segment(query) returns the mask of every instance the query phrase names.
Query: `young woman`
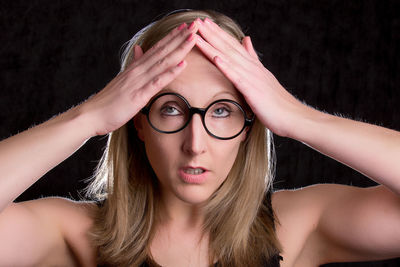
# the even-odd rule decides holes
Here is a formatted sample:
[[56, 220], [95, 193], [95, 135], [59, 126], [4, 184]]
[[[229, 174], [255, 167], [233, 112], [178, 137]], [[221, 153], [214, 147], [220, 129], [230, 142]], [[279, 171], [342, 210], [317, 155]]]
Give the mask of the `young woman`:
[[[289, 94], [260, 62], [250, 40], [230, 18], [212, 11], [187, 11], [169, 15], [143, 29], [129, 43], [124, 54], [121, 73], [99, 93], [80, 105], [40, 125], [0, 142], [0, 266], [198, 266], [316, 266], [328, 262], [377, 260], [400, 256], [400, 166], [397, 162], [400, 155], [400, 134], [395, 131], [326, 114], [305, 105]], [[364, 189], [340, 185], [317, 185], [293, 191], [272, 192], [272, 166], [270, 156], [269, 130], [276, 134], [298, 140], [370, 177], [382, 185]], [[47, 198], [13, 204], [14, 199], [44, 174], [77, 150], [90, 137], [109, 134], [108, 146], [88, 191], [98, 202], [76, 202], [59, 198]]]

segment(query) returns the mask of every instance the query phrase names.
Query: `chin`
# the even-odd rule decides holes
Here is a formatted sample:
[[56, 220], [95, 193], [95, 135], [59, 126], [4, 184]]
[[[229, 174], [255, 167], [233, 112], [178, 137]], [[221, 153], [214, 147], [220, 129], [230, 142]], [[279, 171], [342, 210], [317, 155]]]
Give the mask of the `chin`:
[[186, 190], [183, 192], [176, 192], [176, 194], [175, 195], [182, 201], [188, 204], [193, 205], [200, 205], [206, 203], [209, 199], [212, 194], [212, 192], [205, 192], [205, 190]]

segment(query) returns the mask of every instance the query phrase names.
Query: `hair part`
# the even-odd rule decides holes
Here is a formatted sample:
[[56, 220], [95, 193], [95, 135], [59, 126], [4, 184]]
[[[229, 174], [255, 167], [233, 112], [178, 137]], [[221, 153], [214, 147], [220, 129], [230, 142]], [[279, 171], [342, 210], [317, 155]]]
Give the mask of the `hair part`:
[[[151, 260], [150, 245], [157, 225], [159, 185], [156, 177], [147, 158], [143, 142], [138, 137], [132, 121], [119, 129], [109, 134], [106, 149], [90, 184], [87, 189], [87, 195], [99, 201], [106, 202], [94, 214], [94, 224], [90, 232], [90, 237], [94, 246], [98, 248], [98, 264], [113, 266], [138, 266], [146, 261]], [[225, 181], [211, 196], [205, 207], [205, 222], [203, 226], [203, 234], [208, 233], [210, 266], [216, 258], [221, 266], [258, 266], [264, 261], [280, 251], [281, 247], [275, 233], [273, 213], [269, 198], [273, 177], [273, 165], [271, 134], [256, 117], [245, 141], [241, 143], [237, 157]], [[189, 24], [197, 18], [209, 18], [240, 42], [244, 36], [242, 29], [230, 18], [214, 11], [186, 11], [172, 14], [152, 23], [140, 31], [126, 44], [121, 60], [121, 72], [134, 60], [134, 45], [140, 45], [144, 53], [172, 30], [184, 22]]]

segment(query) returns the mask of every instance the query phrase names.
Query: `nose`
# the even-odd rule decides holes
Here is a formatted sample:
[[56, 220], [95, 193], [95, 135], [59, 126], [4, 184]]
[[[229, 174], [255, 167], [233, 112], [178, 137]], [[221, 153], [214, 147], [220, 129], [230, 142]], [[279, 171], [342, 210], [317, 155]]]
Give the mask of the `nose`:
[[207, 138], [209, 137], [202, 123], [201, 115], [197, 114], [194, 114], [190, 122], [183, 131], [184, 135], [183, 146], [184, 153], [185, 152], [192, 155], [197, 155], [201, 154], [205, 152], [207, 147]]

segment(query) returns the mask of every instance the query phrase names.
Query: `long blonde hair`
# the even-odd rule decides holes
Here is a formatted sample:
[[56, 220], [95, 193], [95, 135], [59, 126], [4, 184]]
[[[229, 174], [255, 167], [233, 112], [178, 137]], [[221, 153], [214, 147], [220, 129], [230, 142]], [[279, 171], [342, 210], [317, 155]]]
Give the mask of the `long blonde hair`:
[[[94, 214], [94, 224], [89, 234], [94, 246], [98, 248], [98, 264], [110, 266], [138, 266], [144, 262], [151, 260], [150, 246], [155, 230], [158, 211], [158, 181], [147, 158], [143, 143], [138, 137], [132, 121], [110, 134], [107, 145], [92, 182], [88, 187], [87, 194], [104, 203]], [[258, 266], [281, 249], [275, 234], [274, 225], [274, 217], [268, 194], [272, 184], [273, 162], [271, 155], [271, 140], [269, 131], [256, 119], [245, 141], [241, 144], [235, 161], [224, 183], [211, 196], [205, 206], [205, 221], [202, 233], [208, 233], [210, 264], [217, 258], [220, 266]], [[133, 60], [134, 44], [140, 45], [145, 52], [173, 29], [184, 22], [189, 23], [198, 18], [208, 17], [215, 22], [223, 29], [240, 41], [245, 37], [239, 26], [230, 18], [214, 11], [185, 11], [169, 15], [149, 25], [134, 36], [127, 44], [123, 54], [121, 72]]]

